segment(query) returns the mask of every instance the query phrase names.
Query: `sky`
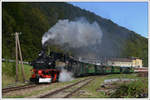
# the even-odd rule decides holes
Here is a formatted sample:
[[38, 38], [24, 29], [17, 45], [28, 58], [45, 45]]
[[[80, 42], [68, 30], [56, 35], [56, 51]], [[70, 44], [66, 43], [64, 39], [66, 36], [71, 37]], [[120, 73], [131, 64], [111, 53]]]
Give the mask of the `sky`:
[[104, 18], [110, 19], [111, 20], [121, 26], [126, 27], [126, 28], [135, 32], [145, 37], [148, 37], [148, 3], [146, 2], [70, 2], [70, 4], [74, 4], [72, 5], [77, 6], [83, 9], [88, 10], [95, 13], [96, 14]]

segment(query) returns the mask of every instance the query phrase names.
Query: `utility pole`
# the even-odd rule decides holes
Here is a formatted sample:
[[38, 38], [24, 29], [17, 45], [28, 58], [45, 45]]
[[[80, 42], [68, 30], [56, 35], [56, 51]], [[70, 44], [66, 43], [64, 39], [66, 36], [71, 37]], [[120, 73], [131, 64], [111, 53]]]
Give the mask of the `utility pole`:
[[16, 47], [16, 82], [18, 82], [18, 50], [17, 39], [17, 35], [18, 33], [16, 31], [15, 35]]
[[19, 47], [19, 52], [21, 63], [21, 70], [23, 78], [24, 83], [25, 81], [25, 79], [24, 68], [22, 56], [20, 44], [19, 40], [19, 36], [17, 32], [16, 32], [15, 36], [16, 34], [16, 79], [18, 82], [18, 49]]
[[17, 38], [19, 50], [20, 57], [21, 63], [21, 67], [22, 65], [21, 69], [23, 77], [23, 81], [25, 82], [25, 78], [24, 69], [23, 60], [21, 50], [19, 38], [18, 34], [17, 33]]

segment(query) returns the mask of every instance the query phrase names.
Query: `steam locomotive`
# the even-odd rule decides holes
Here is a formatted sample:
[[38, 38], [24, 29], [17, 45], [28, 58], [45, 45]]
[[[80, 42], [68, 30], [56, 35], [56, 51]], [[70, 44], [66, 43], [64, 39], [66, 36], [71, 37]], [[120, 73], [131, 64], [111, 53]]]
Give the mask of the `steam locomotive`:
[[[33, 66], [32, 73], [32, 77], [31, 75], [30, 81], [36, 83], [46, 83], [57, 82], [59, 78], [59, 74], [60, 74], [62, 68], [66, 69], [68, 71], [73, 73], [74, 77], [78, 77], [90, 75], [110, 74], [125, 73], [130, 73], [134, 72], [133, 68], [132, 67], [128, 67], [110, 66], [95, 64], [93, 64], [86, 62], [80, 60], [65, 54], [53, 52], [50, 53], [50, 55], [46, 55], [45, 50], [44, 48], [39, 54], [39, 57], [33, 61], [31, 62], [31, 66]], [[64, 64], [62, 67], [62, 63], [60, 66], [56, 65], [56, 63], [57, 61], [65, 63]]]
[[31, 75], [30, 81], [36, 83], [44, 83], [57, 82], [58, 80], [61, 69], [60, 67], [56, 66], [56, 61], [60, 60], [58, 61], [63, 62], [70, 62], [68, 56], [65, 55], [61, 53], [51, 52], [50, 55], [46, 55], [46, 49], [44, 49], [39, 53], [39, 57], [31, 62], [30, 65], [33, 66], [32, 73], [32, 77]]

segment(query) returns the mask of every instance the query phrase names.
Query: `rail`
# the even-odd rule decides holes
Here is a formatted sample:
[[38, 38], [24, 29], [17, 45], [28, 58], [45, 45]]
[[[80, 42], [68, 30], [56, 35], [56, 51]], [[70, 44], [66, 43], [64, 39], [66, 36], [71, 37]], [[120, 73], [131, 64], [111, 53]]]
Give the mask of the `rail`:
[[17, 86], [13, 87], [5, 88], [2, 89], [2, 93], [6, 93], [9, 92], [23, 89], [28, 88], [35, 87], [37, 85], [33, 84], [25, 84], [27, 85]]
[[[62, 88], [54, 90], [55, 91], [50, 92], [39, 97], [40, 98], [68, 98], [69, 97], [74, 93], [80, 89], [84, 86], [86, 85], [93, 80], [94, 80], [94, 78], [90, 79], [92, 78], [88, 78], [77, 82], [70, 85], [68, 85]], [[62, 95], [59, 95], [60, 94]]]

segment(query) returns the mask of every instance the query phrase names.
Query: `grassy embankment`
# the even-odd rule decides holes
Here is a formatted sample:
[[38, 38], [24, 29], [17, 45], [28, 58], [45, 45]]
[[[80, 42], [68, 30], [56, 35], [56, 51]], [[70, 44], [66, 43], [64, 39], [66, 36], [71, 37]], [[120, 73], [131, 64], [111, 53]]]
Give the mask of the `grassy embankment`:
[[[120, 99], [120, 97], [127, 98], [136, 98], [136, 94], [135, 96], [134, 94], [144, 93], [142, 92], [147, 93], [148, 93], [148, 78], [139, 77], [138, 78], [136, 74], [111, 74], [113, 75], [100, 76], [98, 77], [93, 81], [89, 84], [83, 88], [72, 97], [77, 98], [113, 98], [111, 97], [115, 98], [119, 97]], [[101, 92], [96, 90], [101, 88], [101, 84], [103, 84], [104, 80], [107, 79], [112, 79], [114, 78], [125, 78], [132, 79], [136, 79], [139, 81], [129, 83], [125, 83], [121, 84], [116, 83], [117, 87], [118, 87], [117, 91], [113, 94], [112, 95], [112, 96], [105, 95], [105, 93], [101, 91]]]
[[[16, 69], [15, 65], [16, 67], [15, 63], [3, 62], [2, 63], [2, 88], [3, 88], [9, 85], [10, 84], [14, 84], [16, 80]], [[24, 69], [26, 80], [29, 80], [29, 77], [31, 77], [31, 71], [29, 71], [33, 68], [29, 65], [24, 64]], [[23, 82], [23, 80], [21, 70], [21, 65], [20, 63], [18, 68], [19, 70], [19, 82]]]

